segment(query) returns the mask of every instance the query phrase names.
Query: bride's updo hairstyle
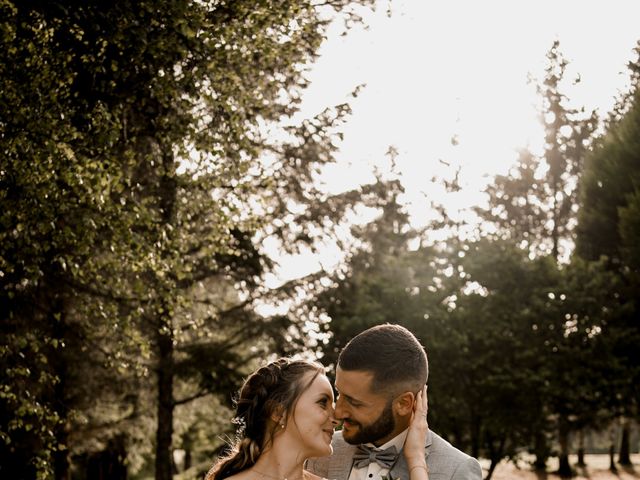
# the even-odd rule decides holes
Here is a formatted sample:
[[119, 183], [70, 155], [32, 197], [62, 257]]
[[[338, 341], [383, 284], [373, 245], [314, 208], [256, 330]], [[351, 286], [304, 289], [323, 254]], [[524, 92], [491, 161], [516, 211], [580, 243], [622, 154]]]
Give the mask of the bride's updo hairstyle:
[[284, 429], [295, 408], [297, 402], [301, 395], [313, 382], [317, 376], [324, 373], [324, 367], [319, 363], [287, 358], [280, 358], [254, 371], [245, 381], [235, 401], [236, 411], [234, 422], [240, 425], [237, 434], [237, 439], [228, 456], [219, 459], [207, 474], [204, 480], [223, 480], [254, 465], [260, 455], [269, 448], [278, 432]]

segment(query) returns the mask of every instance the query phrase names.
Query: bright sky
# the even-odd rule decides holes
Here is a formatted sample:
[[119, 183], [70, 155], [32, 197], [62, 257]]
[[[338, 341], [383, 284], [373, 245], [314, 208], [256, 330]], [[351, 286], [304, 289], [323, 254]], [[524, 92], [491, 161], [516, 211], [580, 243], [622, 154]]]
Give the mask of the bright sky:
[[[353, 115], [344, 129], [345, 136], [336, 166], [325, 174], [328, 189], [339, 191], [372, 180], [374, 166], [388, 170], [385, 154], [391, 144], [398, 149], [397, 166], [407, 193], [405, 201], [415, 223], [423, 223], [430, 215], [426, 198], [442, 201], [454, 211], [482, 202], [482, 188], [495, 173], [505, 173], [514, 162], [516, 149], [522, 147], [541, 148], [542, 133], [537, 116], [535, 87], [527, 78], [542, 79], [548, 51], [554, 40], [560, 40], [560, 49], [569, 63], [566, 78], [573, 79], [580, 75], [581, 81], [566, 91], [572, 106], [598, 110], [603, 117], [610, 110], [615, 96], [629, 82], [626, 64], [633, 56], [633, 49], [640, 38], [640, 0], [448, 0], [391, 0], [391, 17], [386, 12], [388, 3], [384, 0], [375, 13], [366, 16], [367, 29], [356, 27], [341, 37], [342, 25], [336, 25], [321, 51], [321, 56], [310, 72], [311, 85], [304, 97], [303, 114], [309, 117], [327, 106], [348, 101], [353, 109]], [[461, 168], [463, 191], [444, 199], [433, 189], [432, 176], [450, 173], [438, 159]], [[318, 258], [305, 262], [283, 260], [283, 276], [296, 276], [318, 268]], [[348, 95], [359, 84], [367, 84], [355, 100]], [[451, 140], [455, 134], [459, 143], [453, 147]]]

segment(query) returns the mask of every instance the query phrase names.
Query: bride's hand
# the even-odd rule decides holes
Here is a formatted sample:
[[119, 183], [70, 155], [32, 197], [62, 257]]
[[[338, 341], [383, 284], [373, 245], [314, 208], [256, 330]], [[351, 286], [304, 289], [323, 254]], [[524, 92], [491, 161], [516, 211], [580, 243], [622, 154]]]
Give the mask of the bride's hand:
[[428, 410], [427, 387], [425, 386], [422, 391], [417, 394], [405, 444], [403, 450], [409, 469], [426, 467], [425, 456], [425, 448], [426, 436], [428, 431], [427, 414]]

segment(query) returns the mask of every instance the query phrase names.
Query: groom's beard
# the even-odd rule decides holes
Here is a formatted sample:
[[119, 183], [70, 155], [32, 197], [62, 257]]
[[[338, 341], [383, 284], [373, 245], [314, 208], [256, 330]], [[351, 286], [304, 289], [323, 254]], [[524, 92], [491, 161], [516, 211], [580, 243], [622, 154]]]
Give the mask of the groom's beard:
[[395, 420], [393, 416], [392, 403], [390, 400], [387, 404], [379, 417], [372, 423], [367, 425], [348, 419], [349, 423], [357, 425], [359, 427], [353, 436], [347, 437], [343, 436], [344, 440], [350, 444], [356, 445], [366, 443], [374, 443], [378, 440], [390, 434], [395, 429]]

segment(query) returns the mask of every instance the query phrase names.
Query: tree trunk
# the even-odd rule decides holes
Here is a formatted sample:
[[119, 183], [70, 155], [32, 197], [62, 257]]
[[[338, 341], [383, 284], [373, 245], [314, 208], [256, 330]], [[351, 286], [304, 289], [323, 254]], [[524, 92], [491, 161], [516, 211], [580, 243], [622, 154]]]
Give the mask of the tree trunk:
[[612, 443], [609, 448], [610, 467], [609, 468], [610, 471], [614, 472], [618, 471], [615, 463], [615, 447]]
[[630, 466], [632, 465], [630, 457], [630, 423], [626, 418], [622, 418], [622, 434], [619, 453], [618, 458], [618, 464], [625, 466]]
[[546, 466], [549, 455], [549, 450], [546, 436], [543, 431], [538, 431], [535, 435], [535, 443], [534, 448], [535, 460], [533, 466], [536, 471], [542, 472], [546, 470]]
[[188, 470], [192, 465], [192, 461], [191, 448], [187, 448], [186, 450], [185, 448], [184, 465], [184, 470]]
[[610, 465], [609, 470], [613, 472], [617, 472], [617, 468], [615, 462], [615, 447], [617, 435], [617, 428], [614, 422], [610, 427], [609, 432], [610, 438], [609, 457], [610, 461]]
[[552, 255], [557, 263], [559, 260], [559, 226], [560, 220], [558, 194], [561, 189], [561, 172], [559, 171], [560, 155], [557, 149], [557, 145], [552, 145], [552, 151], [548, 153], [547, 160], [549, 164], [551, 176], [552, 198], [552, 217], [553, 225], [551, 234], [552, 244]]
[[[58, 380], [54, 388], [54, 402], [56, 406], [56, 412], [59, 416], [60, 420], [55, 430], [56, 446], [58, 447], [53, 453], [53, 458], [54, 478], [57, 480], [70, 480], [70, 465], [68, 449], [69, 441], [69, 431], [68, 420], [69, 409], [66, 397], [67, 393], [66, 390], [68, 375], [67, 361], [65, 351], [53, 351], [53, 357], [51, 361]], [[50, 320], [52, 327], [52, 337], [57, 341], [60, 346], [64, 345], [67, 340], [65, 318], [64, 310], [62, 302], [59, 297], [54, 299]]]
[[487, 472], [487, 474], [484, 480], [490, 480], [493, 474], [495, 469], [497, 466], [499, 462], [500, 461], [495, 461], [495, 459], [491, 459], [491, 462]]
[[66, 425], [63, 423], [56, 431], [56, 441], [58, 445], [65, 445], [66, 448], [60, 448], [53, 453], [54, 474], [55, 480], [70, 480], [70, 464], [68, 456], [68, 450], [66, 447], [68, 444], [68, 434], [66, 431]]
[[553, 212], [553, 216], [552, 243], [552, 254], [557, 263], [559, 257], [559, 240], [557, 212], [557, 202], [555, 194], [554, 196]]
[[476, 415], [473, 416], [474, 419], [472, 424], [471, 435], [471, 455], [475, 458], [479, 458], [480, 448], [480, 432], [481, 428], [480, 425], [480, 421]]
[[192, 465], [192, 453], [194, 442], [192, 439], [191, 434], [192, 433], [188, 432], [183, 436], [182, 443], [182, 447], [185, 453], [184, 458], [183, 466], [184, 470], [188, 470]]
[[561, 418], [559, 428], [559, 446], [560, 446], [558, 474], [565, 479], [573, 476], [573, 471], [569, 462], [569, 427], [564, 419]]
[[504, 456], [504, 452], [507, 439], [507, 435], [504, 431], [499, 432], [500, 437], [496, 440], [490, 432], [486, 432], [486, 446], [490, 461], [490, 465], [485, 480], [489, 480], [493, 474], [495, 469]]
[[577, 462], [577, 466], [581, 467], [585, 467], [586, 465], [584, 457], [585, 456], [584, 435], [584, 430], [580, 429], [578, 433], [578, 445], [577, 454], [578, 458]]
[[[174, 402], [173, 391], [174, 369], [174, 335], [172, 318], [173, 312], [171, 305], [172, 291], [168, 288], [158, 278], [158, 303], [159, 309], [155, 314], [158, 319], [156, 326], [158, 361], [157, 370], [158, 396], [155, 470], [155, 480], [172, 480], [174, 465], [172, 451], [172, 445]], [[167, 231], [172, 231], [172, 227], [175, 223], [177, 188], [177, 182], [175, 176], [175, 164], [170, 144], [165, 146], [161, 140], [158, 144], [164, 149], [162, 156], [163, 172], [159, 182], [159, 204], [162, 221], [162, 230], [160, 234], [160, 239], [167, 235]], [[163, 248], [160, 253], [163, 259], [169, 258], [172, 253], [168, 248]], [[160, 243], [167, 245], [166, 240]]]
[[127, 480], [126, 454], [125, 441], [124, 436], [119, 436], [109, 441], [105, 449], [101, 452], [89, 456], [86, 461], [86, 478], [89, 480]]
[[173, 394], [173, 335], [170, 326], [164, 326], [169, 329], [168, 333], [162, 329], [158, 332], [158, 369], [157, 374], [158, 398], [155, 467], [155, 480], [172, 480], [172, 443], [174, 403]]

